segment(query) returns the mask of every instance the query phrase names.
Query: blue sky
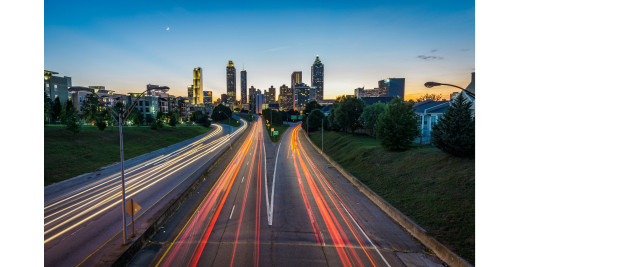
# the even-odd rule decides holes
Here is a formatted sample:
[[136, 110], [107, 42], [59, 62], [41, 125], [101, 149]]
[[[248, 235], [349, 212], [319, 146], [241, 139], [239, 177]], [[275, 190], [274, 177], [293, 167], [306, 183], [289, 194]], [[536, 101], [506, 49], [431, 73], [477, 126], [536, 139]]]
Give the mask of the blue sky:
[[406, 77], [406, 94], [408, 98], [419, 96], [427, 92], [447, 94], [454, 90], [448, 88], [426, 89], [422, 84], [428, 80], [466, 86], [475, 67], [475, 7], [473, 1], [395, 1], [385, 2], [365, 1], [269, 2], [231, 1], [206, 3], [183, 1], [124, 2], [114, 1], [45, 1], [44, 38], [44, 68], [72, 77], [74, 85], [102, 85], [119, 93], [143, 91], [147, 83], [169, 85], [171, 94], [186, 96], [187, 86], [192, 83], [192, 69], [202, 66], [204, 89], [213, 91], [215, 99], [226, 90], [225, 69], [228, 60], [233, 60], [239, 73], [244, 66], [248, 73], [248, 85], [261, 89], [290, 83], [290, 76], [293, 71], [303, 71], [303, 82], [310, 83], [310, 68], [317, 54], [325, 65], [325, 98], [332, 98], [337, 95], [352, 94], [355, 87], [377, 87], [377, 81], [389, 77]]

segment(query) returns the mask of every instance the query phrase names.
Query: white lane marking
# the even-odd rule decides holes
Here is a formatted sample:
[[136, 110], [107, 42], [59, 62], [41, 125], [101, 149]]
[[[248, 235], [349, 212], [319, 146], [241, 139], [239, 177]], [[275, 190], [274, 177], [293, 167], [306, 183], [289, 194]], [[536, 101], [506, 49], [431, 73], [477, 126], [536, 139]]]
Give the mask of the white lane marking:
[[245, 177], [243, 176], [241, 183], [243, 183]]
[[276, 158], [274, 166], [274, 171], [272, 181], [272, 190], [271, 195], [270, 208], [268, 211], [268, 224], [271, 225], [272, 225], [273, 218], [273, 214], [274, 200], [273, 201], [274, 195], [275, 181], [277, 166], [277, 162], [279, 154], [279, 151], [282, 143], [281, 141], [278, 147]]
[[[267, 179], [267, 175], [266, 170], [267, 172], [266, 163], [266, 152], [264, 144], [264, 142], [262, 142], [263, 149], [264, 165], [264, 175], [265, 191], [265, 195], [268, 217], [271, 217], [269, 216], [269, 212], [271, 205], [274, 203], [270, 203], [269, 200], [269, 196]], [[268, 224], [271, 225], [271, 223]]]
[[232, 208], [232, 209], [229, 219], [231, 219], [235, 208], [235, 204]]

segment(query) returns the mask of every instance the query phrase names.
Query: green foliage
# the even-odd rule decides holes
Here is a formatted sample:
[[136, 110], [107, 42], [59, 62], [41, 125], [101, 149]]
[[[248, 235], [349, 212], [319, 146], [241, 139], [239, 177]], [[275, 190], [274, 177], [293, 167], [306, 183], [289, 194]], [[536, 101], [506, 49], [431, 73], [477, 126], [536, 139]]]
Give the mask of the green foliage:
[[62, 112], [62, 106], [59, 97], [56, 96], [52, 109], [52, 116], [54, 120], [59, 120]]
[[322, 107], [318, 102], [314, 100], [306, 104], [304, 109], [303, 111], [303, 115], [305, 116], [311, 112], [316, 109], [321, 109]]
[[349, 131], [353, 132], [357, 129], [361, 127], [361, 123], [359, 119], [364, 109], [364, 102], [360, 99], [355, 97], [342, 95], [337, 97], [332, 110], [332, 114], [330, 114], [331, 120], [331, 127], [337, 129], [341, 129], [344, 131]]
[[263, 109], [262, 111], [262, 115], [265, 120], [268, 124], [275, 125], [281, 125], [283, 124], [282, 117], [280, 113], [274, 110], [270, 109]]
[[44, 96], [44, 117], [45, 123], [48, 123], [50, 120], [52, 116], [53, 102], [47, 94], [45, 91]]
[[98, 110], [100, 106], [101, 108], [101, 104], [95, 94], [88, 94], [82, 104], [81, 109], [80, 109], [83, 115], [83, 119], [88, 122], [97, 122], [99, 119], [99, 112]]
[[463, 97], [459, 96], [454, 101], [439, 121], [433, 128], [431, 133], [432, 137], [431, 141], [433, 145], [440, 149], [444, 152], [455, 156], [464, 157], [473, 157], [475, 154], [475, 120], [471, 111], [472, 102], [467, 100]]
[[319, 129], [322, 125], [323, 122], [322, 122], [325, 118], [324, 113], [319, 109], [314, 109], [308, 114], [303, 118], [303, 124], [302, 126], [304, 130], [307, 130], [307, 122], [308, 124], [308, 131], [315, 131]]
[[171, 112], [169, 116], [170, 116], [169, 123], [170, 126], [175, 127], [177, 124], [180, 116], [179, 112], [175, 111], [174, 111], [172, 112]]
[[150, 124], [154, 122], [154, 119], [152, 115], [150, 114], [146, 114], [144, 118], [145, 122], [145, 123]]
[[216, 122], [219, 122], [223, 120], [229, 120], [232, 116], [232, 112], [230, 108], [225, 106], [221, 104], [219, 104], [214, 108], [212, 113], [211, 115], [211, 119]]
[[385, 112], [379, 115], [378, 118], [375, 130], [379, 137], [380, 137], [381, 145], [388, 150], [401, 151], [407, 150], [410, 146], [412, 142], [419, 134], [418, 127], [415, 114], [411, 103], [407, 103], [396, 97], [385, 107]]
[[363, 128], [373, 131], [375, 136], [375, 126], [377, 122], [378, 116], [384, 112], [385, 110], [386, 104], [378, 102], [371, 105], [369, 105], [365, 107], [363, 113], [362, 112], [361, 117], [363, 124]]
[[73, 108], [72, 110], [68, 112], [65, 116], [66, 125], [66, 129], [76, 134], [80, 132], [81, 124], [80, 118], [77, 114]]
[[138, 109], [134, 107], [131, 111], [128, 118], [127, 119], [132, 123], [137, 126], [139, 126], [143, 123], [144, 119], [143, 115], [142, 114]]

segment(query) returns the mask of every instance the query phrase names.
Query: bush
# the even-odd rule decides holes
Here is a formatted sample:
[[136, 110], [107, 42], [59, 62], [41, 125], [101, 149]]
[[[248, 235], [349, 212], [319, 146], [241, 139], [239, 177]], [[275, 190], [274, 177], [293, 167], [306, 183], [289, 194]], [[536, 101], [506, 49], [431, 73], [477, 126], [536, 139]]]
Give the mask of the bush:
[[74, 112], [70, 112], [72, 113], [66, 115], [66, 129], [76, 134], [80, 132], [81, 124], [79, 116]]
[[416, 116], [412, 107], [412, 104], [403, 101], [399, 98], [395, 97], [385, 108], [385, 111], [379, 115], [375, 128], [375, 131], [380, 138], [382, 147], [388, 150], [403, 151], [408, 149], [413, 141], [419, 134]]

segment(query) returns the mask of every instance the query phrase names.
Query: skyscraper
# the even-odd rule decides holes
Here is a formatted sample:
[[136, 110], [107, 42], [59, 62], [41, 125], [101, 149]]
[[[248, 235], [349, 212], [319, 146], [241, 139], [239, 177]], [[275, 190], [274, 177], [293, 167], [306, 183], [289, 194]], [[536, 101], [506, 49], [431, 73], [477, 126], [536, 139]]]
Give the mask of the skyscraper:
[[203, 104], [203, 98], [202, 77], [202, 69], [199, 67], [195, 68], [194, 67], [193, 76], [194, 76], [193, 81], [193, 104]]
[[306, 104], [310, 102], [309, 97], [310, 92], [310, 88], [307, 84], [301, 83], [299, 83], [295, 85], [296, 90], [294, 93], [295, 98], [294, 99], [294, 105], [297, 110], [303, 110]]
[[291, 76], [291, 88], [295, 88], [295, 85], [299, 83], [302, 83], [302, 72], [300, 71], [294, 71]]
[[246, 70], [242, 70], [241, 73], [241, 104], [246, 104], [247, 102], [247, 74]]
[[319, 60], [319, 56], [316, 56], [316, 58], [311, 68], [311, 86], [316, 88], [315, 92], [315, 96], [314, 100], [323, 100], [324, 98], [324, 67], [323, 63]]
[[285, 110], [285, 111], [293, 108], [293, 93], [292, 88], [287, 87], [284, 83], [280, 88], [280, 94], [278, 99], [279, 105], [281, 110]]
[[384, 79], [385, 88], [387, 89], [388, 95], [386, 96], [393, 97], [398, 97], [402, 100], [404, 101], [405, 83], [405, 78], [389, 78], [385, 80]]
[[265, 99], [266, 103], [270, 104], [275, 103], [276, 103], [276, 91], [275, 86], [274, 88], [273, 85], [269, 88], [268, 87], [268, 92], [265, 92]]
[[194, 99], [194, 87], [193, 85], [189, 85], [188, 88], [188, 98], [189, 104], [195, 104]]
[[236, 100], [236, 70], [234, 66], [233, 61], [229, 60], [229, 62], [227, 66], [227, 100], [231, 105], [235, 104]]

